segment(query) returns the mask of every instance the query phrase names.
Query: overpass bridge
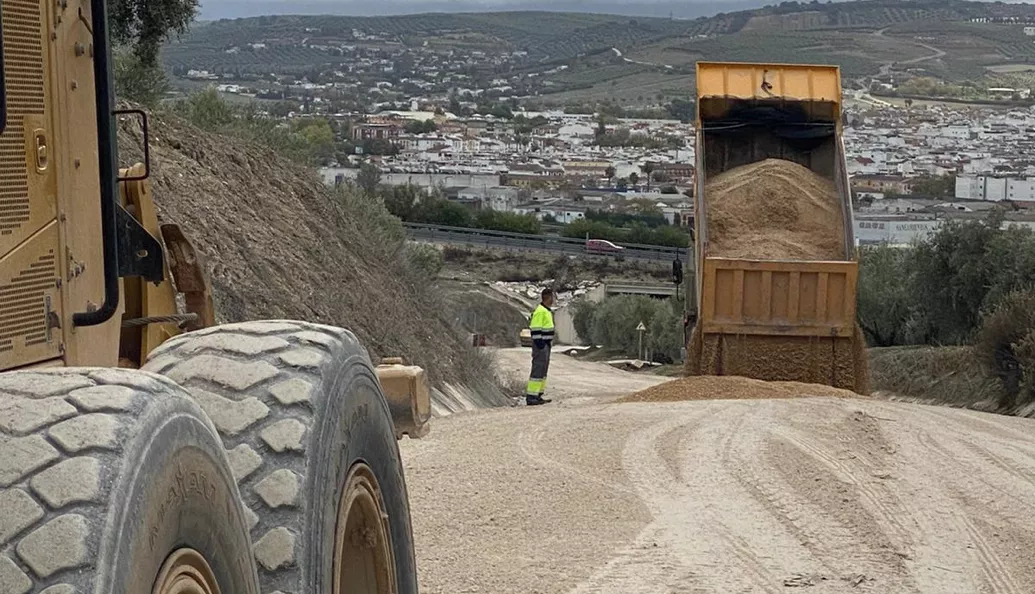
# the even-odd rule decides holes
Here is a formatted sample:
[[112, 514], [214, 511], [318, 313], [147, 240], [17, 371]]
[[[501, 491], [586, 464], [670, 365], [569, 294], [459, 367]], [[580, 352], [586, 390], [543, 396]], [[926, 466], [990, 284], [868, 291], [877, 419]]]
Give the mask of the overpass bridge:
[[645, 283], [615, 282], [615, 283], [603, 283], [603, 296], [607, 297], [615, 295], [645, 295], [660, 298], [672, 298], [677, 296], [677, 287], [672, 283]]

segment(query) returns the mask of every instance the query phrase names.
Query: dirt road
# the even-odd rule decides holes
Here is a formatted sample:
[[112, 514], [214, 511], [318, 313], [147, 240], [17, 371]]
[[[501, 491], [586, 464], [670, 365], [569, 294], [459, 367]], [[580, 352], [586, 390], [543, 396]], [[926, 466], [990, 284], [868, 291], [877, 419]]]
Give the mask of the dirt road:
[[703, 401], [668, 404], [610, 404], [597, 397], [603, 383], [610, 394], [657, 380], [572, 361], [550, 385], [568, 398], [549, 406], [473, 412], [435, 420], [431, 434], [422, 441], [401, 441], [409, 486], [422, 591], [427, 594], [640, 593], [737, 593], [828, 592], [1035, 593], [1035, 565], [1031, 561], [1035, 538], [1035, 421], [957, 410], [864, 400]]

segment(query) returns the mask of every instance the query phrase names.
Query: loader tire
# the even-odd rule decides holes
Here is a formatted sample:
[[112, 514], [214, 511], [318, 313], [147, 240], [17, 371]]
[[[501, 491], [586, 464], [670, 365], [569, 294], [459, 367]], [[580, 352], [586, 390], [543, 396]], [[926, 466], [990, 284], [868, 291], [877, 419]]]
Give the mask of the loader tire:
[[131, 369], [69, 368], [44, 371], [0, 373], [0, 592], [7, 594], [105, 594], [198, 592], [258, 594], [259, 588], [244, 512], [229, 463], [213, 424], [185, 391], [166, 378]]
[[[418, 592], [407, 490], [390, 412], [368, 354], [352, 333], [340, 328], [292, 321], [266, 321], [224, 325], [178, 336], [154, 351], [143, 368], [161, 373], [186, 386], [219, 428], [253, 524], [252, 534], [262, 590], [266, 594], [409, 594]], [[348, 504], [354, 497], [359, 504], [350, 510]]]

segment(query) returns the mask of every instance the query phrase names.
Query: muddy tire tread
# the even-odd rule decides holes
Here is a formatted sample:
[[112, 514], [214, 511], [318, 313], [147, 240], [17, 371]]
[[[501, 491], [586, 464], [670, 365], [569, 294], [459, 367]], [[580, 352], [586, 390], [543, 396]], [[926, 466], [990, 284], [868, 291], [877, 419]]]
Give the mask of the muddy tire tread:
[[321, 386], [321, 363], [341, 351], [368, 353], [348, 330], [311, 323], [280, 320], [223, 325], [177, 337], [165, 343], [152, 354], [144, 368], [168, 376], [185, 387], [211, 416], [224, 441], [252, 527], [251, 533], [263, 594], [296, 594], [303, 581], [301, 559], [306, 511], [302, 491], [306, 486], [307, 459], [305, 451], [317, 408], [310, 398]]
[[70, 591], [93, 594], [97, 572], [89, 570], [96, 564], [109, 506], [124, 459], [126, 439], [134, 430], [134, 424], [154, 399], [190, 399], [185, 391], [163, 376], [133, 370], [69, 368], [34, 372], [6, 372], [0, 375], [0, 593], [17, 594]]

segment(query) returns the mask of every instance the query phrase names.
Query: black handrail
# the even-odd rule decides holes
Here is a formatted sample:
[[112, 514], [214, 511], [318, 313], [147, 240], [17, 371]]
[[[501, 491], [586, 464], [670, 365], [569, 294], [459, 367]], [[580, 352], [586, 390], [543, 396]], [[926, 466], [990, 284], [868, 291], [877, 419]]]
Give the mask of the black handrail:
[[116, 213], [118, 207], [117, 174], [117, 156], [116, 133], [113, 123], [114, 99], [112, 85], [113, 80], [105, 0], [91, 0], [93, 51], [98, 149], [103, 255], [104, 301], [98, 309], [73, 314], [74, 326], [91, 326], [105, 323], [115, 315], [119, 302], [119, 272]]

